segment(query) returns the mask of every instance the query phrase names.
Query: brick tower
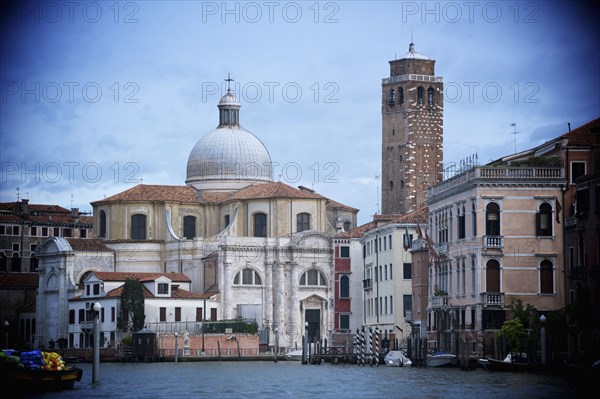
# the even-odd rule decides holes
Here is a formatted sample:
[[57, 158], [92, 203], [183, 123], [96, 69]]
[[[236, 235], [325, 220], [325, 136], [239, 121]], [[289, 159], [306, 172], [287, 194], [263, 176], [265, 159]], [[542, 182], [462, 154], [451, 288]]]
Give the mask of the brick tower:
[[442, 180], [443, 154], [443, 78], [435, 76], [435, 61], [415, 51], [414, 44], [410, 43], [408, 52], [398, 59], [390, 61], [390, 77], [382, 79], [382, 214], [403, 214], [415, 210], [424, 203], [427, 188]]

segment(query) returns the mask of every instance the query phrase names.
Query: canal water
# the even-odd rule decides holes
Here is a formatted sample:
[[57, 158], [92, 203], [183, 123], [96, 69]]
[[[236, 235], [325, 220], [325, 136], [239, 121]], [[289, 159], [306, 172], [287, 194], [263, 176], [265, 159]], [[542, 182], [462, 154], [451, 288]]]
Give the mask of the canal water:
[[304, 365], [295, 361], [217, 361], [213, 362], [144, 363], [101, 363], [99, 370], [99, 384], [92, 384], [92, 365], [88, 363], [79, 364], [84, 371], [82, 380], [76, 384], [75, 389], [41, 395], [44, 399], [63, 398], [187, 398], [311, 398], [328, 399], [357, 398], [464, 399], [468, 398], [489, 399], [551, 399], [588, 398], [596, 389], [584, 391], [566, 378], [539, 374], [499, 372], [491, 372], [480, 369], [469, 371], [447, 368], [385, 367], [375, 367], [341, 364]]

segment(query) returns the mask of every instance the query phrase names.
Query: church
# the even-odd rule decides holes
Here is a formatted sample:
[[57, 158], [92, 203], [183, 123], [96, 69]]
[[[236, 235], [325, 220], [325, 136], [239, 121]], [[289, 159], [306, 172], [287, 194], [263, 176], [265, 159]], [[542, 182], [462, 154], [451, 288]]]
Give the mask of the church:
[[[306, 187], [295, 188], [273, 179], [271, 156], [262, 141], [240, 125], [240, 103], [229, 89], [218, 104], [219, 122], [217, 128], [200, 138], [191, 151], [188, 159], [185, 185], [140, 185], [92, 203], [95, 241], [83, 247], [74, 240], [49, 238], [38, 251], [40, 262], [40, 283], [37, 302], [38, 342], [69, 338], [71, 321], [68, 316], [68, 300], [82, 294], [83, 284], [91, 273], [105, 272], [154, 273], [182, 273], [191, 280], [190, 291], [201, 296], [209, 292], [219, 320], [243, 319], [257, 322], [261, 333], [278, 330], [281, 347], [300, 345], [305, 330], [310, 339], [330, 338], [334, 331], [333, 309], [335, 282], [332, 241], [335, 234], [356, 227], [358, 210], [325, 197]], [[165, 319], [154, 324], [174, 322], [167, 311]], [[209, 309], [203, 309], [198, 316], [202, 322]]]

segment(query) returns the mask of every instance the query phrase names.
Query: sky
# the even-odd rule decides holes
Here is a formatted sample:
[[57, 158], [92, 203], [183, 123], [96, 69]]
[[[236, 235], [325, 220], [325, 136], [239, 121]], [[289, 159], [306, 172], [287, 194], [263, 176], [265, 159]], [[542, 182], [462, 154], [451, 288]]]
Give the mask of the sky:
[[250, 2], [195, 1], [3, 1], [0, 46], [0, 203], [27, 197], [31, 203], [52, 204], [91, 213], [91, 203], [140, 184], [185, 185], [187, 157], [197, 141], [218, 126], [217, 102], [227, 89], [226, 78], [231, 76], [231, 89], [241, 102], [240, 124], [263, 141], [274, 163], [274, 178], [294, 187], [303, 185], [339, 202], [359, 209], [358, 224], [367, 223], [381, 207], [381, 80], [389, 76], [389, 62], [406, 53], [412, 40], [417, 51], [435, 60], [436, 75], [444, 80], [444, 167], [448, 167], [476, 154], [480, 165], [541, 144], [569, 131], [600, 116], [600, 56], [598, 8], [585, 1], [322, 1], [264, 1]]

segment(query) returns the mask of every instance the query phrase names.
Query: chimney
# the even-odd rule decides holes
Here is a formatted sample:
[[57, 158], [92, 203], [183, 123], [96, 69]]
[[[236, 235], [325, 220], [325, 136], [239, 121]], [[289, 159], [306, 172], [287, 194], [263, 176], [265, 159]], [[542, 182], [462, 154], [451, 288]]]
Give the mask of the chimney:
[[71, 217], [75, 219], [76, 220], [78, 219], [80, 214], [79, 212], [79, 208], [71, 208]]

